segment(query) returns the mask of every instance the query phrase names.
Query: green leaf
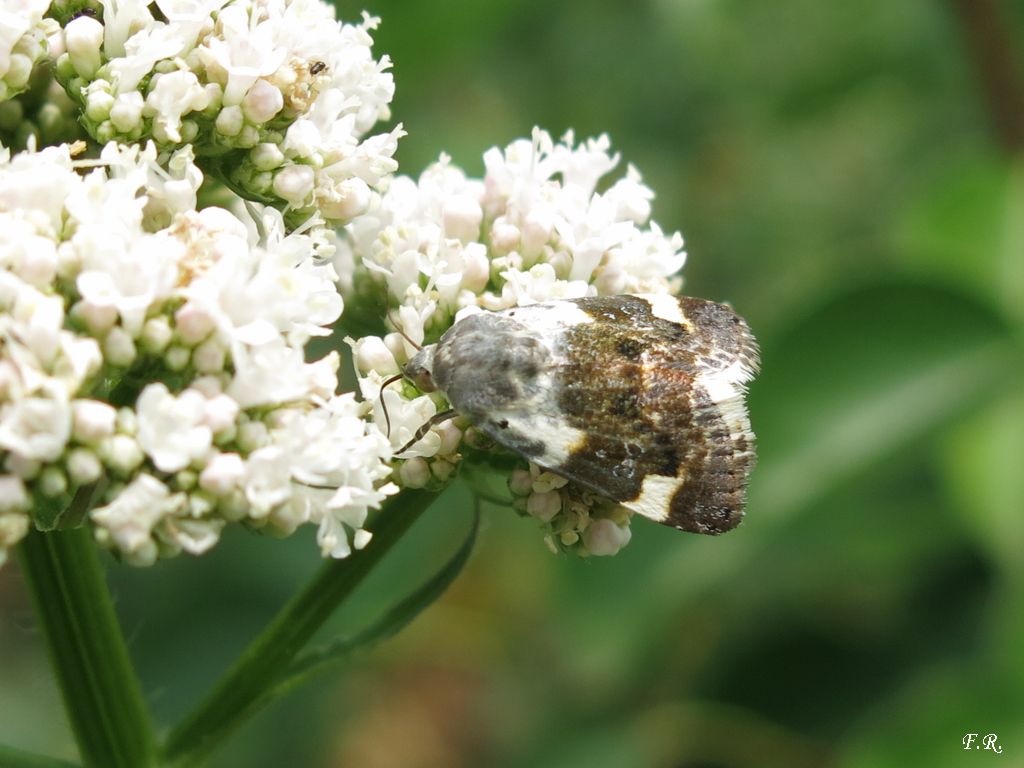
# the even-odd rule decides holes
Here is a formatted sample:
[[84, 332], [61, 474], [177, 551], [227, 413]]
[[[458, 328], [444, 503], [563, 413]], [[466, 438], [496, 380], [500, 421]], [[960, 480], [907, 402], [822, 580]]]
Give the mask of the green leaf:
[[897, 237], [902, 262], [922, 275], [937, 277], [990, 298], [1006, 311], [1024, 320], [1024, 216], [1024, 160], [1007, 161], [1002, 155], [981, 155], [957, 163], [947, 170], [945, 176], [928, 185], [925, 194], [912, 204]]
[[440, 570], [363, 631], [349, 638], [341, 638], [320, 648], [313, 649], [299, 656], [284, 677], [267, 698], [274, 698], [295, 688], [328, 669], [346, 661], [356, 652], [367, 649], [397, 634], [440, 597], [454, 581], [464, 568], [474, 547], [479, 525], [480, 512], [478, 504], [474, 510], [471, 528], [462, 544]]
[[32, 511], [33, 521], [37, 530], [44, 532], [50, 532], [58, 529], [63, 515], [73, 502], [74, 494], [66, 492], [54, 497], [49, 497], [38, 491], [33, 494]]
[[751, 388], [750, 407], [762, 461], [753, 476], [748, 515], [779, 521], [805, 509], [867, 469], [913, 448], [925, 437], [983, 407], [1018, 382], [1024, 370], [1024, 351], [1005, 321], [991, 309], [962, 293], [930, 285], [906, 282], [866, 287], [831, 301], [774, 343], [764, 344], [764, 372]]
[[1024, 474], [1021, 470], [1021, 462], [1024, 455], [1024, 395], [1019, 392], [992, 404], [975, 417], [952, 432], [942, 446], [943, 478], [966, 527], [1010, 576], [1024, 583], [1024, 562], [1021, 557], [1024, 546]]
[[986, 626], [991, 636], [990, 656], [998, 664], [1002, 679], [1015, 681], [1018, 686], [1024, 685], [1024, 660], [1019, 651], [1024, 640], [1024, 619], [1020, 607], [1024, 601], [1024, 560], [1020, 557], [1024, 549], [1024, 474], [1021, 470], [1021, 459], [1024, 455], [1024, 393], [1018, 392], [996, 403], [951, 433], [943, 446], [943, 479], [964, 527], [983, 547], [1000, 569], [1000, 588], [989, 602], [991, 614]]

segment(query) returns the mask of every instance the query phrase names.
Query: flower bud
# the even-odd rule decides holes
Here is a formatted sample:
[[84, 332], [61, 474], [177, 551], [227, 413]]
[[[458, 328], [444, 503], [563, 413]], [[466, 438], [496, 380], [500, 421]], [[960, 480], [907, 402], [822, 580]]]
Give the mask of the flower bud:
[[95, 443], [114, 434], [117, 416], [116, 410], [111, 406], [99, 400], [73, 400], [72, 405], [73, 422], [72, 433], [75, 440], [82, 443]]
[[592, 521], [583, 534], [583, 543], [590, 554], [598, 556], [614, 555], [628, 543], [631, 537], [631, 529], [627, 526], [620, 526], [608, 519], [600, 518]]
[[76, 448], [69, 452], [66, 462], [69, 477], [75, 485], [87, 485], [96, 481], [102, 474], [103, 470], [101, 461], [93, 451], [83, 448]]
[[426, 486], [430, 479], [431, 475], [430, 467], [426, 460], [420, 457], [416, 457], [404, 462], [399, 470], [399, 481], [404, 487], [411, 488], [422, 488]]
[[543, 522], [549, 522], [561, 510], [561, 497], [559, 493], [555, 491], [540, 493], [533, 493], [529, 498], [527, 502], [527, 511], [531, 516], [535, 517]]
[[175, 323], [177, 332], [184, 343], [191, 345], [196, 345], [208, 336], [215, 326], [215, 319], [205, 310], [189, 302], [175, 312]]
[[238, 106], [230, 106], [222, 109], [217, 116], [215, 123], [216, 128], [219, 133], [225, 136], [232, 137], [237, 136], [241, 131], [245, 121], [241, 108]]
[[291, 165], [282, 169], [274, 175], [273, 190], [276, 195], [293, 205], [299, 206], [311, 195], [315, 178], [314, 169], [304, 165]]
[[109, 111], [109, 118], [113, 126], [119, 131], [125, 134], [129, 134], [140, 126], [144, 104], [143, 96], [137, 90], [118, 95], [113, 105]]
[[167, 318], [163, 316], [158, 316], [145, 321], [139, 341], [144, 351], [154, 354], [159, 354], [165, 350], [173, 337], [173, 331]]
[[277, 115], [284, 106], [284, 100], [281, 91], [266, 80], [259, 79], [250, 88], [243, 100], [242, 107], [245, 117], [252, 122], [259, 124], [267, 122]]
[[[0, 513], [6, 513], [28, 509], [30, 501], [23, 482], [20, 477], [13, 475], [0, 475]], [[0, 533], [0, 543], [4, 538]]]
[[129, 367], [136, 357], [136, 350], [134, 341], [129, 333], [123, 328], [118, 325], [111, 329], [103, 343], [104, 356], [110, 364], [121, 367]]
[[86, 15], [82, 15], [68, 23], [64, 30], [65, 44], [72, 65], [77, 73], [84, 78], [92, 78], [102, 63], [101, 52], [104, 35], [104, 27], [98, 20]]

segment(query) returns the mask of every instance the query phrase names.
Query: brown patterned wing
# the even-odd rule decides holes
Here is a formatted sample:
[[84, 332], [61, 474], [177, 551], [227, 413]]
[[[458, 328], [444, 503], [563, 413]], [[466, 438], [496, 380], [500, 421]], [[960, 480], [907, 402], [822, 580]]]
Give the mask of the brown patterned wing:
[[745, 386], [760, 365], [756, 343], [745, 322], [727, 306], [697, 299], [660, 296], [620, 296], [576, 300], [576, 304], [594, 318], [594, 323], [574, 325], [566, 331], [556, 382], [557, 407], [568, 426], [584, 434], [561, 464], [547, 468], [656, 521], [688, 531], [717, 535], [736, 526], [743, 516], [748, 477], [755, 461], [754, 439], [744, 401]]

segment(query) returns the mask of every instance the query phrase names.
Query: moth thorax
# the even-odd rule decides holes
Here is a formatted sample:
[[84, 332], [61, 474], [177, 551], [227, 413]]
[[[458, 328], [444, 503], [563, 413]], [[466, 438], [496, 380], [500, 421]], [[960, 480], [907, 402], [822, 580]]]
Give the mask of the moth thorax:
[[482, 312], [464, 318], [446, 333], [439, 342], [433, 360], [432, 374], [436, 386], [441, 389], [454, 408], [472, 420], [485, 418], [499, 411], [524, 408], [543, 388], [537, 383], [541, 372], [548, 367], [550, 354], [546, 341], [506, 314]]
[[432, 392], [438, 390], [433, 378], [433, 370], [435, 345], [429, 345], [424, 347], [415, 354], [403, 368], [403, 374], [410, 381], [423, 393]]

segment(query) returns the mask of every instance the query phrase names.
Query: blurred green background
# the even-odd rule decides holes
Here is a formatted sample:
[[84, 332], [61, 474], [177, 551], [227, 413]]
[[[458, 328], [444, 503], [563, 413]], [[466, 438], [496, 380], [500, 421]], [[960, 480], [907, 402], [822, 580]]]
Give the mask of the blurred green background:
[[[488, 507], [474, 558], [450, 591], [400, 636], [263, 713], [213, 761], [214, 766], [668, 768], [1024, 765], [1024, 115], [1018, 54], [1024, 52], [1024, 5], [983, 0], [777, 0], [575, 0], [553, 3], [536, 0], [375, 0], [368, 10], [383, 17], [376, 50], [392, 55], [398, 88], [393, 114], [410, 132], [399, 148], [402, 171], [416, 175], [443, 150], [476, 175], [485, 149], [528, 134], [534, 124], [583, 137], [604, 132], [657, 192], [655, 219], [687, 237], [686, 292], [735, 304], [762, 341], [764, 366], [749, 399], [761, 451], [743, 527], [721, 538], [704, 540], [637, 520], [632, 543], [616, 558], [585, 561], [548, 554], [534, 525], [506, 510]], [[115, 598], [154, 711], [164, 724], [178, 718], [318, 564], [310, 534], [279, 542], [235, 531], [208, 557], [167, 562], [144, 571], [111, 564]], [[0, 572], [0, 742], [65, 756], [75, 754], [16, 566]], [[352, 631], [419, 582], [454, 549], [469, 521], [469, 495], [457, 486], [435, 504], [336, 622], [334, 631]], [[996, 733], [1004, 753], [963, 752], [967, 732]], [[340, 15], [354, 20], [362, 6], [344, 3]]]

